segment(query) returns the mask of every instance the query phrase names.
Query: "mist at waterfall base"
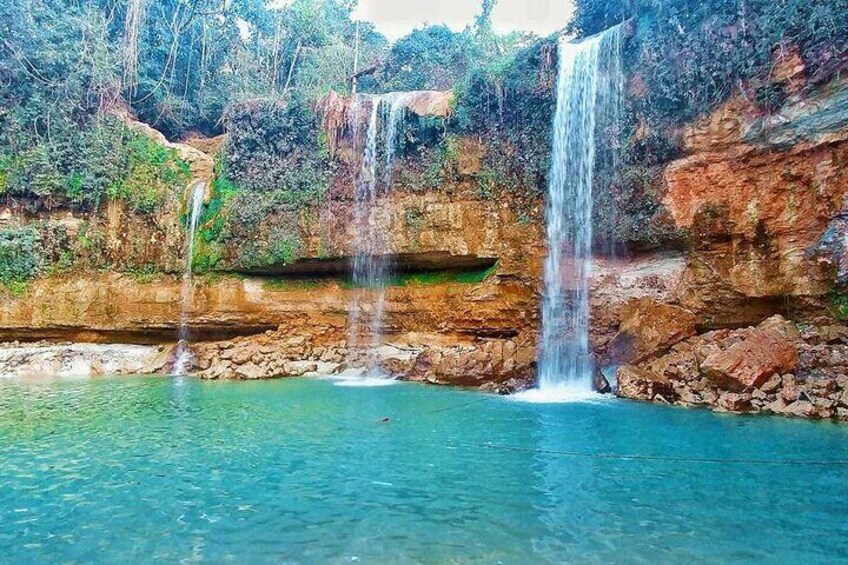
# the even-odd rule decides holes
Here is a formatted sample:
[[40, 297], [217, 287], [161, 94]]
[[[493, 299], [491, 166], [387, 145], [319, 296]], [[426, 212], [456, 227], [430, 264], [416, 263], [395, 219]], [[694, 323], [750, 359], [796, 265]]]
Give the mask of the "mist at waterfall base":
[[[338, 379], [341, 386], [377, 386], [391, 383], [392, 379], [379, 368], [378, 350], [382, 344], [386, 281], [392, 273], [385, 234], [378, 228], [380, 224], [376, 216], [380, 211], [377, 205], [380, 196], [388, 193], [391, 187], [393, 163], [398, 151], [400, 127], [406, 116], [406, 105], [411, 93], [395, 92], [381, 95], [360, 95], [354, 98], [353, 110], [354, 138], [357, 146], [362, 146], [360, 172], [354, 191], [354, 255], [351, 272], [355, 291], [349, 308], [348, 343], [353, 365], [365, 364], [360, 368], [350, 370]], [[367, 126], [363, 136], [358, 127], [364, 120], [367, 109]]]
[[187, 209], [187, 239], [185, 255], [185, 265], [182, 283], [180, 310], [179, 340], [175, 355], [175, 361], [171, 372], [175, 375], [185, 375], [190, 371], [193, 363], [193, 355], [189, 346], [189, 317], [193, 302], [193, 261], [194, 243], [200, 217], [202, 213], [206, 187], [206, 182], [198, 181], [192, 186]]
[[548, 252], [544, 268], [544, 289], [542, 303], [542, 332], [538, 368], [538, 388], [516, 396], [521, 400], [536, 402], [584, 401], [598, 398], [593, 389], [594, 366], [589, 343], [589, 279], [592, 267], [593, 233], [593, 183], [597, 160], [596, 133], [600, 125], [617, 118], [621, 102], [622, 78], [620, 55], [621, 47], [621, 27], [617, 26], [578, 44], [560, 40], [556, 109], [553, 126], [552, 157], [547, 196], [547, 232]]

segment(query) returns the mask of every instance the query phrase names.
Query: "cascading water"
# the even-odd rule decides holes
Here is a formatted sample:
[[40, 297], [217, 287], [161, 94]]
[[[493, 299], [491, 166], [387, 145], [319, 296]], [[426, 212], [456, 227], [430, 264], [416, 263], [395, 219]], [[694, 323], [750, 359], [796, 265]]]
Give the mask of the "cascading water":
[[559, 47], [559, 68], [556, 111], [553, 129], [553, 149], [548, 191], [547, 220], [548, 255], [545, 263], [544, 282], [545, 288], [542, 309], [543, 328], [539, 365], [539, 388], [543, 393], [573, 395], [591, 393], [593, 368], [589, 345], [589, 281], [593, 235], [592, 214], [593, 201], [592, 194], [596, 155], [596, 129], [599, 121], [617, 115], [622, 85], [620, 57], [621, 29], [619, 25], [578, 44], [561, 41]]
[[200, 217], [202, 213], [206, 187], [206, 182], [198, 181], [192, 186], [188, 209], [187, 244], [185, 257], [186, 261], [182, 282], [180, 314], [179, 341], [175, 356], [175, 361], [172, 371], [175, 375], [185, 375], [191, 368], [193, 357], [188, 345], [189, 334], [188, 319], [192, 307], [193, 297], [193, 275], [192, 268], [195, 237]]
[[363, 100], [370, 102], [370, 110], [363, 148], [359, 178], [354, 191], [354, 243], [356, 252], [352, 267], [353, 280], [356, 290], [349, 314], [349, 344], [351, 351], [364, 358], [368, 373], [372, 376], [379, 376], [375, 352], [382, 342], [383, 319], [385, 299], [385, 284], [390, 271], [385, 235], [379, 228], [377, 201], [381, 190], [380, 175], [378, 175], [381, 125], [383, 129], [382, 143], [383, 159], [382, 190], [388, 191], [392, 181], [392, 165], [397, 152], [397, 140], [400, 124], [405, 117], [408, 93], [391, 93], [383, 95], [361, 96], [354, 101], [354, 121], [358, 123]]

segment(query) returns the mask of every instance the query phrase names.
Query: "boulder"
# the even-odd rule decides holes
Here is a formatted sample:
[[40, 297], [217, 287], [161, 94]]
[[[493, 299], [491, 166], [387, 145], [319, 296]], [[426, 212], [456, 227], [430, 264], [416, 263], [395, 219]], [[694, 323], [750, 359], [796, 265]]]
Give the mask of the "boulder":
[[760, 330], [772, 331], [781, 335], [791, 342], [798, 342], [802, 341], [802, 337], [795, 324], [792, 322], [779, 315], [775, 315], [767, 319], [757, 326]]
[[234, 371], [237, 376], [237, 378], [245, 380], [254, 380], [266, 378], [268, 376], [262, 368], [252, 363], [249, 363], [235, 367]]
[[750, 394], [742, 393], [736, 393], [728, 392], [721, 395], [718, 400], [718, 407], [722, 410], [729, 412], [737, 412], [742, 413], [752, 411], [752, 397]]
[[677, 396], [671, 381], [667, 378], [656, 373], [635, 366], [625, 365], [617, 370], [616, 377], [618, 385], [617, 392], [618, 396], [636, 400], [655, 400], [659, 397], [668, 402], [673, 400]]
[[144, 372], [150, 374], [160, 374], [169, 371], [173, 366], [176, 360], [178, 348], [179, 344], [171, 344], [166, 346], [160, 347], [160, 350], [154, 358], [145, 367]]
[[449, 117], [452, 111], [452, 105], [454, 96], [452, 91], [419, 91], [410, 93], [407, 102], [407, 109], [421, 117], [438, 117], [445, 118]]
[[621, 310], [622, 319], [618, 333], [612, 340], [609, 347], [609, 355], [612, 360], [621, 363], [638, 363], [659, 353], [663, 353], [674, 345], [696, 334], [696, 319], [693, 313], [681, 307], [665, 304], [649, 298], [641, 298], [630, 301]]
[[786, 415], [801, 418], [810, 418], [814, 416], [816, 412], [815, 407], [812, 403], [804, 400], [799, 400], [787, 406], [782, 413]]
[[603, 373], [599, 368], [596, 368], [594, 372], [593, 385], [595, 391], [601, 394], [612, 394], [612, 388], [609, 382]]
[[763, 393], [770, 394], [775, 393], [782, 388], [783, 381], [781, 376], [777, 374], [773, 376], [760, 387], [760, 389]]
[[309, 373], [314, 373], [318, 371], [318, 367], [317, 363], [305, 361], [295, 361], [291, 362], [285, 363], [283, 370], [286, 376], [293, 377], [300, 377]]
[[794, 372], [798, 365], [798, 354], [796, 348], [781, 334], [772, 330], [755, 329], [750, 331], [742, 341], [723, 351], [716, 352], [708, 356], [701, 364], [701, 371], [719, 388], [734, 392], [740, 392], [751, 387], [760, 387], [776, 374]]
[[769, 412], [775, 414], [785, 414], [787, 406], [786, 402], [781, 398], [779, 398], [773, 402], [766, 405], [763, 409], [765, 412]]

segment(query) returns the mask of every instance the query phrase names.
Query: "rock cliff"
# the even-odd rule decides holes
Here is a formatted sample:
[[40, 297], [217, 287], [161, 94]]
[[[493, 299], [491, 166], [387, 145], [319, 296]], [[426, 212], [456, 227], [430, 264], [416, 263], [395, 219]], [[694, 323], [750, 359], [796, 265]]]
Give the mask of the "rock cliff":
[[[643, 253], [624, 242], [615, 256], [597, 256], [591, 280], [591, 342], [599, 365], [628, 364], [619, 371], [620, 394], [631, 398], [748, 409], [749, 404], [765, 412], [764, 400], [775, 401], [764, 388], [775, 376], [801, 378], [840, 342], [781, 341], [772, 331], [740, 330], [778, 314], [809, 329], [837, 327], [840, 276], [844, 276], [843, 209], [848, 183], [843, 166], [848, 157], [848, 119], [840, 102], [848, 88], [840, 79], [826, 85], [808, 85], [798, 63], [781, 75], [793, 85], [781, 111], [767, 115], [740, 96], [682, 130], [684, 154], [662, 165], [659, 214], [686, 236], [685, 244]], [[474, 136], [453, 136], [433, 161], [434, 149], [424, 143], [398, 161], [394, 184], [376, 200], [375, 229], [387, 235], [386, 254], [398, 273], [388, 286], [382, 367], [403, 378], [508, 390], [532, 383], [539, 325], [540, 276], [544, 253], [544, 197], [533, 190], [485, 185], [488, 145]], [[307, 204], [276, 209], [260, 217], [252, 229], [220, 244], [221, 266], [196, 280], [189, 326], [195, 339], [198, 368], [206, 378], [268, 378], [322, 371], [341, 371], [358, 361], [346, 348], [348, 308], [354, 289], [346, 278], [353, 249], [353, 187], [358, 163], [344, 98], [330, 96], [323, 105], [324, 128], [335, 127], [330, 184], [323, 197]], [[178, 196], [152, 221], [112, 202], [100, 213], [53, 211], [36, 219], [77, 233], [82, 225], [103, 227], [113, 273], [77, 269], [34, 280], [22, 297], [9, 296], [0, 307], [0, 338], [159, 344], [173, 341], [179, 318], [179, 280], [184, 242], [182, 197]], [[196, 180], [210, 181], [214, 161], [201, 151], [219, 152], [221, 141], [197, 139], [182, 145]], [[238, 243], [271, 247], [281, 236], [294, 243], [290, 253], [239, 268]], [[408, 109], [413, 115], [442, 119], [451, 110], [447, 94], [425, 93]], [[123, 265], [158, 264], [156, 273], [117, 273]], [[261, 122], [264, 105], [245, 109], [252, 122]], [[418, 121], [413, 130], [418, 141], [430, 135]], [[6, 210], [6, 222], [22, 221], [19, 211]], [[843, 365], [826, 362], [836, 380]], [[829, 417], [842, 417], [838, 398]], [[637, 214], [622, 202], [617, 214]], [[812, 361], [809, 347], [823, 348]]]

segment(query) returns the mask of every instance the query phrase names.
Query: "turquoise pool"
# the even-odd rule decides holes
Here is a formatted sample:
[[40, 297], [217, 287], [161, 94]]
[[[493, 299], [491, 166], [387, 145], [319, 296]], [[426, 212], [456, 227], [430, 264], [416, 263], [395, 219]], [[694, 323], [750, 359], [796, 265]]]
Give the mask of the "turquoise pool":
[[834, 563], [848, 558], [848, 426], [776, 419], [727, 416], [614, 401], [559, 405], [528, 404], [471, 392], [410, 385], [371, 388], [339, 387], [328, 381], [306, 379], [251, 383], [206, 383], [191, 379], [117, 378], [0, 384], [0, 561], [9, 563], [195, 561], [330, 563], [751, 562]]

